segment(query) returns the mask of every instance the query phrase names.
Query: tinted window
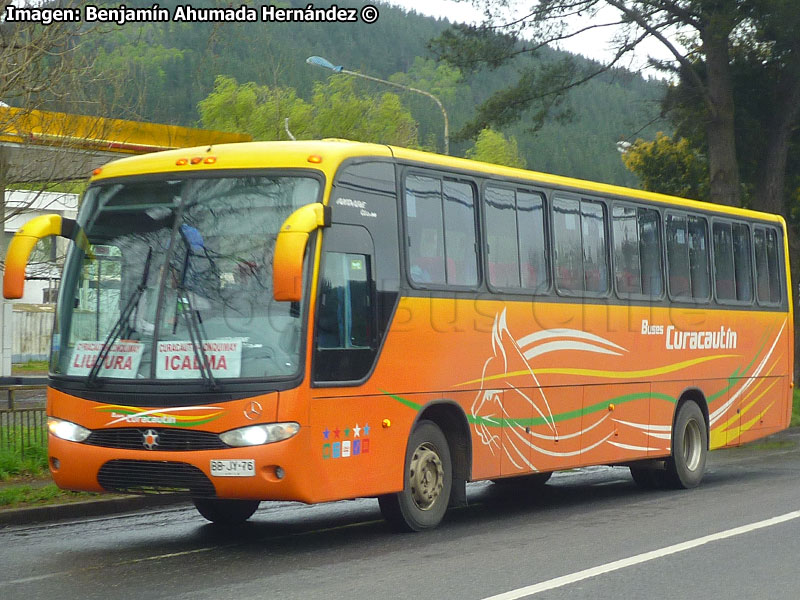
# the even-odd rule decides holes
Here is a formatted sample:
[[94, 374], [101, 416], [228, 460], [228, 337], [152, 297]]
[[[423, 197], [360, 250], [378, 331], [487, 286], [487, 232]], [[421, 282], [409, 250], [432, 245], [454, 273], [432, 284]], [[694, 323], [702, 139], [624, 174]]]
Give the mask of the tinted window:
[[405, 195], [409, 270], [411, 281], [420, 284], [476, 285], [478, 280], [477, 271], [476, 238], [474, 216], [474, 190], [470, 184], [450, 180], [414, 175], [406, 177], [406, 190]]
[[553, 220], [555, 279], [558, 289], [573, 294], [583, 290], [583, 276], [582, 253], [580, 219], [580, 202], [576, 199], [556, 198], [553, 202]]
[[660, 296], [662, 292], [660, 231], [658, 211], [649, 209], [621, 206], [615, 206], [613, 212], [614, 254], [615, 258], [615, 280], [618, 292], [622, 295], [637, 295]]
[[713, 230], [714, 248], [715, 282], [717, 298], [721, 300], [736, 300], [733, 252], [733, 245], [731, 225], [727, 223], [714, 223]]
[[547, 269], [545, 255], [544, 206], [543, 197], [539, 194], [517, 191], [517, 216], [519, 232], [519, 252], [521, 268], [520, 272], [522, 287], [537, 290], [541, 290], [547, 287]]
[[778, 238], [775, 230], [758, 227], [754, 229], [754, 250], [756, 265], [757, 300], [762, 304], [777, 304], [781, 302], [781, 280], [778, 252]]
[[562, 197], [554, 199], [553, 208], [553, 220], [555, 255], [556, 279], [559, 290], [569, 293], [586, 292], [601, 294], [607, 292], [609, 287], [605, 225], [605, 207], [602, 203], [586, 200], [580, 200]]
[[444, 246], [444, 231], [440, 180], [427, 177], [411, 175], [406, 178], [406, 190], [405, 194], [410, 277], [414, 282], [424, 284], [429, 283], [444, 284], [446, 280]]
[[444, 180], [443, 185], [446, 263], [446, 279], [448, 284], [472, 286], [476, 285], [478, 280], [476, 253], [476, 237], [474, 215], [474, 195], [472, 186], [465, 183]]
[[752, 286], [752, 266], [749, 228], [743, 223], [722, 223], [716, 222], [713, 226], [715, 281], [716, 292], [718, 300], [727, 301], [749, 302], [753, 299]]
[[740, 223], [734, 223], [732, 227], [733, 240], [734, 262], [736, 285], [736, 294], [737, 300], [745, 302], [751, 302], [753, 298], [752, 257], [750, 238], [750, 232], [747, 225]]
[[543, 197], [539, 194], [526, 191], [492, 187], [488, 186], [485, 191], [487, 249], [489, 282], [496, 288], [520, 288], [542, 290], [547, 284], [544, 230]]
[[708, 299], [710, 294], [709, 283], [709, 267], [707, 233], [707, 225], [705, 219], [693, 216], [667, 214], [666, 231], [669, 282], [671, 296], [678, 298], [690, 298], [699, 300]]
[[515, 195], [513, 190], [502, 188], [487, 187], [485, 191], [487, 249], [489, 282], [496, 287], [503, 288], [520, 287], [518, 238]]

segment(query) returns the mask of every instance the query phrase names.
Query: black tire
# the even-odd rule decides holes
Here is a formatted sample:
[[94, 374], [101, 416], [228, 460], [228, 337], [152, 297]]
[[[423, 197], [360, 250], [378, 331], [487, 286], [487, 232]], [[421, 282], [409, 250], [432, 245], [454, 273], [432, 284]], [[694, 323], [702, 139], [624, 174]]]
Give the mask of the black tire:
[[196, 508], [201, 515], [208, 520], [216, 524], [231, 525], [237, 525], [245, 522], [254, 514], [260, 503], [259, 501], [223, 499], [207, 499], [195, 498], [193, 501]]
[[705, 418], [699, 406], [692, 400], [682, 403], [678, 411], [673, 429], [672, 444], [672, 456], [667, 460], [666, 481], [670, 487], [678, 489], [690, 489], [698, 486], [702, 480], [705, 469], [708, 447], [708, 436]]
[[379, 497], [379, 506], [384, 517], [394, 529], [401, 531], [420, 531], [436, 527], [441, 522], [448, 507], [452, 486], [452, 465], [449, 447], [446, 438], [438, 426], [431, 421], [422, 420], [416, 426], [409, 437], [405, 461], [404, 489], [400, 492]]
[[551, 478], [553, 472], [538, 472], [525, 475], [496, 479], [492, 480], [495, 485], [502, 488], [514, 488], [535, 489], [544, 486]]

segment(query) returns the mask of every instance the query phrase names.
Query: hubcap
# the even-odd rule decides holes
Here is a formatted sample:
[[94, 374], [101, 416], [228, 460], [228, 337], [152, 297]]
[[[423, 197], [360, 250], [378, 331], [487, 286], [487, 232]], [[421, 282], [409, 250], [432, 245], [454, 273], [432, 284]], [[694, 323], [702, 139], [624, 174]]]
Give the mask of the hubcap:
[[410, 464], [410, 488], [413, 501], [420, 510], [430, 510], [435, 504], [443, 489], [444, 473], [442, 462], [435, 448], [429, 443], [422, 443], [414, 452]]
[[695, 471], [698, 467], [701, 459], [703, 442], [700, 427], [696, 420], [690, 420], [686, 426], [683, 439], [683, 455], [686, 466], [689, 471]]

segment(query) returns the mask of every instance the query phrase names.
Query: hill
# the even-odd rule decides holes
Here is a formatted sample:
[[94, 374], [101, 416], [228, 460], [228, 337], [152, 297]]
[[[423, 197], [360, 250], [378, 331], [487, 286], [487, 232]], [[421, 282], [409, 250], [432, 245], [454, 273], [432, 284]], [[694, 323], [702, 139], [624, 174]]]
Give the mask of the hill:
[[[83, 52], [92, 56], [98, 73], [114, 73], [113, 86], [104, 78], [88, 83], [86, 95], [102, 102], [108, 115], [193, 126], [198, 126], [197, 103], [211, 92], [215, 76], [222, 74], [234, 77], [237, 81], [296, 88], [299, 96], [309, 99], [314, 83], [332, 74], [304, 63], [307, 56], [318, 55], [351, 69], [382, 78], [409, 72], [412, 82], [424, 80], [426, 70], [435, 76], [432, 63], [419, 60], [430, 55], [425, 44], [448, 27], [450, 23], [378, 3], [380, 17], [376, 23], [186, 23], [176, 22], [132, 24], [104, 29], [103, 35], [94, 35], [83, 41]], [[567, 123], [550, 122], [534, 136], [523, 121], [505, 132], [516, 136], [528, 168], [624, 185], [636, 185], [635, 179], [622, 165], [615, 143], [636, 134], [658, 116], [661, 84], [622, 70], [614, 70], [571, 92], [568, 102], [574, 117]], [[457, 131], [472, 115], [476, 105], [513, 78], [513, 69], [479, 73], [462, 83], [452, 84], [442, 97], [451, 120], [451, 131]], [[430, 100], [405, 93], [402, 98], [420, 124], [420, 140], [433, 147], [442, 137], [442, 115]], [[472, 142], [452, 143], [450, 153], [463, 155]], [[145, 0], [133, 0], [126, 5], [145, 8], [153, 5]], [[308, 2], [293, 0], [279, 5], [306, 8]], [[341, 0], [339, 6], [364, 6], [351, 0]], [[180, 3], [168, 0], [158, 5], [171, 9]], [[387, 88], [364, 82], [376, 94]], [[652, 127], [643, 134], [653, 134]]]

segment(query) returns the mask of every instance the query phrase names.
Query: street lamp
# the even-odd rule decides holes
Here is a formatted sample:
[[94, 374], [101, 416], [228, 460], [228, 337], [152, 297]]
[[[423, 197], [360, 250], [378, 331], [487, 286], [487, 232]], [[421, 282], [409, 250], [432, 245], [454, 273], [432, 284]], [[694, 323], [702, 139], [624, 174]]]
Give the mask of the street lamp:
[[342, 66], [336, 66], [326, 59], [318, 56], [311, 56], [306, 59], [306, 63], [331, 70], [335, 73], [343, 73], [396, 87], [401, 89], [418, 93], [430, 98], [437, 104], [441, 111], [444, 119], [444, 154], [449, 155], [449, 120], [445, 108], [439, 99], [429, 92], [405, 85], [374, 77], [346, 69]]

